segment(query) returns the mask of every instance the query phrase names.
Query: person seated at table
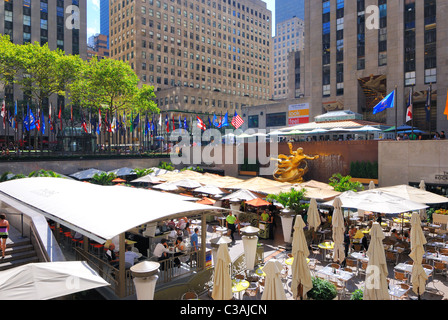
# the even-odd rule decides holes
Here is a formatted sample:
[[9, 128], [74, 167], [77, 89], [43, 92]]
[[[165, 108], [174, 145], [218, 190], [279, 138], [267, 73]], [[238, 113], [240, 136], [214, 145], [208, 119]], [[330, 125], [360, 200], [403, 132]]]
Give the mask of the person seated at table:
[[178, 256], [183, 255], [186, 249], [186, 246], [181, 236], [180, 236], [178, 237], [177, 237], [175, 245], [176, 252], [174, 254], [175, 258], [174, 261], [175, 267], [180, 267], [181, 263], [180, 258], [179, 260]]
[[114, 243], [110, 243], [105, 254], [106, 257], [110, 265], [111, 265], [114, 267], [118, 267], [118, 259], [116, 256], [115, 249], [115, 245]]
[[357, 233], [358, 230], [353, 224], [350, 228], [349, 233], [349, 237], [350, 239], [354, 239], [354, 238]]
[[167, 223], [168, 226], [171, 230], [175, 229], [176, 223], [175, 225], [174, 219], [172, 219]]
[[[162, 239], [160, 243], [156, 245], [153, 254], [158, 260], [159, 261], [165, 260], [169, 258], [169, 254], [170, 252], [168, 246], [168, 240], [166, 239]], [[165, 266], [165, 263], [162, 263], [160, 268], [162, 269], [160, 270], [164, 270]]]
[[394, 228], [391, 232], [391, 239], [397, 241], [395, 242], [399, 241], [402, 241], [402, 237], [399, 235], [397, 230], [395, 229]]
[[125, 268], [128, 269], [134, 265], [135, 264], [135, 260], [139, 258], [140, 257], [137, 253], [133, 251], [131, 246], [129, 245], [126, 246], [125, 259]]
[[368, 239], [367, 234], [364, 234], [363, 238], [361, 239], [361, 243], [364, 251], [367, 251], [368, 249], [369, 244], [368, 243]]

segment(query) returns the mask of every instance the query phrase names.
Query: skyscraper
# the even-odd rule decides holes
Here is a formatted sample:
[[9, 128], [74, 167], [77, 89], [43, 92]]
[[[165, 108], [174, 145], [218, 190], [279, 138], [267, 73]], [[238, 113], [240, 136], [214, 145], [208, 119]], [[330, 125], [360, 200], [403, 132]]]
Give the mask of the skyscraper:
[[275, 0], [275, 20], [276, 25], [282, 22], [290, 19], [294, 17], [304, 20], [305, 18], [305, 13], [304, 0]]
[[[399, 126], [405, 122], [406, 101], [413, 86], [414, 125], [424, 130], [447, 127], [448, 123], [443, 113], [445, 105], [448, 79], [448, 71], [443, 64], [448, 58], [445, 48], [448, 41], [448, 35], [440, 30], [448, 29], [448, 22], [444, 14], [448, 9], [448, 2], [440, 0], [408, 0], [404, 1], [372, 0], [327, 0], [319, 1], [307, 0], [305, 7], [306, 17], [305, 72], [305, 95], [311, 97], [311, 112], [314, 117], [326, 111], [341, 110], [349, 110], [363, 114], [364, 119], [394, 125], [396, 117]], [[374, 106], [389, 93], [393, 91], [397, 86], [397, 102], [396, 109], [390, 109], [374, 115], [372, 111]], [[427, 123], [424, 108], [427, 95], [427, 89], [432, 83], [431, 123]], [[367, 9], [370, 5], [379, 10], [373, 11]], [[373, 16], [375, 11], [379, 16]]]
[[100, 0], [100, 34], [107, 36], [107, 47], [109, 50], [109, 0]]
[[237, 1], [219, 0], [152, 0], [127, 2], [112, 0], [110, 6], [110, 57], [127, 62], [134, 69], [142, 83], [155, 86], [158, 104], [162, 111], [175, 110], [222, 114], [232, 114], [243, 105], [252, 105], [270, 99], [271, 47], [271, 12], [266, 8], [266, 3], [260, 0], [241, 0]]

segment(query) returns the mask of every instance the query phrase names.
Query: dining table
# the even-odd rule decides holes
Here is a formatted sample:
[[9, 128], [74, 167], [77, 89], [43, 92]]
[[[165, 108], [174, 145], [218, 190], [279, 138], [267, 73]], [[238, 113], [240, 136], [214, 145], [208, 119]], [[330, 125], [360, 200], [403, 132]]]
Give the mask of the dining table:
[[[289, 257], [289, 258], [285, 260], [285, 264], [292, 266], [294, 259], [294, 257]], [[310, 259], [308, 258], [306, 258], [307, 263], [311, 262], [310, 261]]]
[[334, 242], [323, 242], [318, 244], [318, 248], [324, 250], [323, 253], [323, 258], [324, 262], [326, 259], [328, 249], [329, 250], [333, 250], [334, 248]]
[[405, 295], [407, 294], [410, 289], [410, 288], [405, 289], [398, 285], [389, 284], [389, 286], [388, 291], [390, 296], [394, 298], [400, 299]]
[[[403, 271], [407, 273], [412, 273], [413, 267], [413, 265], [411, 264], [403, 263], [399, 263], [393, 268], [399, 270], [399, 271]], [[431, 269], [423, 268], [426, 274], [427, 275], [429, 276], [430, 275], [432, 271]]]
[[238, 296], [239, 300], [242, 300], [242, 295], [243, 297], [244, 292], [249, 286], [250, 285], [249, 281], [248, 281], [244, 279], [233, 279], [232, 282], [232, 291], [235, 295], [235, 292]]
[[437, 253], [429, 252], [425, 252], [423, 256], [423, 258], [427, 259], [432, 260], [443, 262], [448, 264], [448, 256], [442, 255], [436, 252]]
[[369, 258], [365, 253], [361, 252], [351, 252], [349, 256], [359, 261], [363, 261], [368, 262], [369, 260]]

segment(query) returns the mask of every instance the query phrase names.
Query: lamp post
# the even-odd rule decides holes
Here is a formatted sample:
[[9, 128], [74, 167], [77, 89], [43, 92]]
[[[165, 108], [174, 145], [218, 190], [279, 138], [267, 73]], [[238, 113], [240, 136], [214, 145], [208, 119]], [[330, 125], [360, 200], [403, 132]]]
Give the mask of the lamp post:
[[154, 296], [155, 288], [158, 277], [157, 273], [159, 272], [160, 263], [152, 261], [144, 261], [135, 265], [130, 268], [132, 274], [138, 300], [153, 300]]
[[240, 230], [243, 234], [242, 238], [245, 256], [246, 266], [247, 271], [253, 270], [255, 266], [256, 252], [257, 250], [258, 236], [257, 236], [260, 229], [252, 226], [248, 226]]
[[238, 218], [238, 215], [240, 207], [241, 201], [238, 199], [232, 199], [228, 202], [230, 202], [230, 207], [234, 215], [234, 216]]
[[282, 225], [283, 234], [285, 243], [283, 247], [288, 250], [292, 250], [292, 245], [291, 234], [295, 215], [293, 211], [289, 208], [287, 207], [282, 210], [280, 214]]

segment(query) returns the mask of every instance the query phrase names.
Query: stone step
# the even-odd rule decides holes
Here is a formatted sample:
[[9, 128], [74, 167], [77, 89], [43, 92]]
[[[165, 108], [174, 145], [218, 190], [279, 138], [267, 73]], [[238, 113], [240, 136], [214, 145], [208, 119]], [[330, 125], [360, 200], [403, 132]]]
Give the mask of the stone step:
[[0, 271], [4, 271], [13, 268], [30, 263], [35, 263], [40, 261], [36, 255], [32, 256], [26, 257], [20, 259], [16, 259], [4, 262], [1, 262], [7, 259], [6, 258], [2, 260], [0, 260]]

